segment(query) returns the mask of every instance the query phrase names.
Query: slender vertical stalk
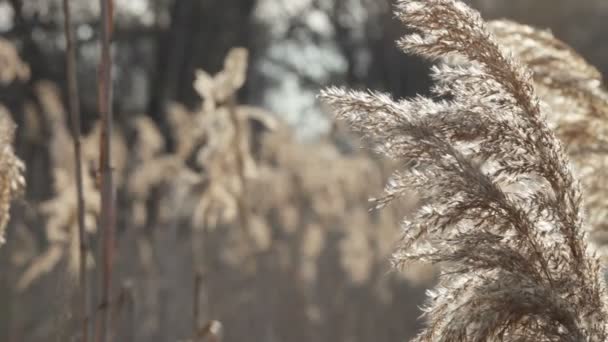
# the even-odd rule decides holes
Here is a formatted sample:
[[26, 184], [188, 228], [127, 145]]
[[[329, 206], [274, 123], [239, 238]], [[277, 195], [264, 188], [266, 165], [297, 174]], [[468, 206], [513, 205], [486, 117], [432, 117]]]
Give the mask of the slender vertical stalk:
[[111, 43], [113, 16], [113, 0], [99, 0], [101, 11], [101, 58], [99, 68], [99, 109], [102, 125], [100, 141], [100, 165], [101, 187], [101, 211], [100, 224], [103, 237], [102, 259], [103, 267], [101, 281], [101, 311], [97, 342], [105, 342], [109, 340], [111, 327], [110, 312], [110, 300], [112, 293], [112, 274], [114, 239], [115, 205], [115, 198], [111, 160], [111, 141], [113, 121], [112, 104], [112, 77]]
[[249, 238], [251, 237], [248, 225], [249, 224], [248, 220], [249, 216], [248, 209], [248, 205], [246, 197], [247, 191], [247, 181], [245, 173], [245, 162], [241, 148], [241, 145], [245, 138], [246, 131], [244, 132], [238, 116], [238, 112], [235, 95], [232, 95], [228, 100], [229, 114], [230, 112], [230, 119], [234, 127], [234, 138], [233, 143], [236, 160], [237, 173], [241, 187], [241, 194], [237, 199], [237, 207], [239, 224]]
[[79, 251], [79, 319], [82, 325], [82, 342], [88, 342], [88, 296], [87, 279], [86, 260], [88, 248], [85, 233], [85, 224], [84, 215], [85, 201], [83, 193], [82, 159], [81, 154], [81, 129], [79, 96], [76, 72], [77, 68], [77, 64], [74, 35], [71, 21], [70, 0], [63, 0], [64, 21], [64, 25], [66, 44], [66, 77], [68, 85], [68, 94], [69, 108], [72, 124], [72, 133], [74, 145], [75, 176], [76, 180], [77, 211]]
[[198, 341], [197, 340], [197, 334], [199, 330], [200, 314], [200, 301], [203, 279], [202, 272], [196, 271], [194, 282], [194, 286], [193, 317], [193, 334], [194, 342]]
[[201, 339], [198, 336], [201, 329], [201, 322], [208, 319], [211, 315], [211, 311], [209, 305], [209, 288], [207, 280], [209, 275], [209, 258], [208, 239], [209, 233], [207, 225], [204, 225], [200, 236], [193, 234], [192, 239], [192, 246], [194, 282], [193, 295], [194, 300], [193, 307], [193, 329], [192, 336], [193, 342], [197, 342]]

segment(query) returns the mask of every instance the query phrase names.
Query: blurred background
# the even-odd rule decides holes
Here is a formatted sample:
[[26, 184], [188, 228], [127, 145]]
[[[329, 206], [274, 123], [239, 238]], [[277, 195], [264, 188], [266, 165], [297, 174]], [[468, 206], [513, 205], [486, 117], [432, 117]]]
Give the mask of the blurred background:
[[[426, 92], [428, 64], [398, 52], [393, 42], [404, 33], [402, 25], [393, 17], [389, 0], [115, 0], [115, 23], [113, 49], [116, 129], [112, 138], [118, 203], [113, 312], [116, 341], [185, 341], [212, 319], [223, 325], [223, 341], [317, 342], [402, 341], [416, 334], [425, 289], [434, 283], [434, 269], [423, 265], [400, 271], [390, 271], [390, 253], [399, 239], [399, 222], [416, 203], [413, 197], [380, 212], [369, 210], [367, 198], [381, 193], [384, 181], [396, 166], [360, 148], [360, 140], [335, 123], [314, 96], [328, 84], [382, 90], [400, 97]], [[27, 191], [14, 205], [5, 245], [0, 250], [0, 341], [70, 341], [78, 339], [78, 321], [75, 310], [78, 260], [74, 166], [67, 102], [62, 4], [60, 0], [0, 0], [0, 104], [16, 123], [15, 153], [26, 163]], [[96, 1], [72, 1], [73, 19], [77, 41], [78, 75], [82, 119], [87, 233], [91, 249], [87, 262], [90, 277], [92, 312], [98, 300], [99, 267], [97, 222], [100, 209], [97, 179], [98, 155], [97, 67], [99, 60], [99, 8]], [[507, 18], [537, 27], [550, 29], [605, 74], [608, 70], [607, 0], [470, 0], [486, 19]]]

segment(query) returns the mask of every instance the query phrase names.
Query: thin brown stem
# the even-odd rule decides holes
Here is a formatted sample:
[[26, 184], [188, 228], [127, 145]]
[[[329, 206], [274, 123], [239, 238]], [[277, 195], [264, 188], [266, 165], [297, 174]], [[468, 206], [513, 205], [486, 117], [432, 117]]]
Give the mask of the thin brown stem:
[[202, 272], [198, 271], [195, 273], [194, 286], [193, 317], [193, 335], [196, 342], [196, 335], [199, 330], [200, 314], [200, 301], [203, 278]]
[[112, 267], [113, 263], [115, 208], [115, 198], [111, 160], [111, 141], [113, 121], [112, 104], [112, 76], [111, 41], [113, 17], [113, 0], [100, 0], [101, 16], [101, 58], [99, 68], [99, 109], [102, 125], [100, 141], [100, 158], [101, 194], [101, 211], [100, 224], [103, 237], [102, 259], [103, 265], [101, 284], [101, 303], [102, 311], [100, 318], [97, 342], [106, 342], [111, 335], [111, 325], [109, 304], [112, 293]]
[[77, 63], [73, 28], [71, 21], [70, 0], [63, 0], [64, 21], [64, 25], [66, 44], [66, 77], [68, 85], [68, 94], [69, 108], [72, 124], [72, 131], [74, 147], [75, 172], [76, 182], [78, 234], [79, 248], [79, 317], [82, 322], [82, 341], [88, 342], [88, 321], [85, 319], [88, 315], [88, 297], [87, 278], [86, 261], [88, 248], [85, 233], [85, 221], [84, 216], [85, 201], [83, 193], [82, 159], [81, 148], [80, 110], [78, 86], [76, 73]]

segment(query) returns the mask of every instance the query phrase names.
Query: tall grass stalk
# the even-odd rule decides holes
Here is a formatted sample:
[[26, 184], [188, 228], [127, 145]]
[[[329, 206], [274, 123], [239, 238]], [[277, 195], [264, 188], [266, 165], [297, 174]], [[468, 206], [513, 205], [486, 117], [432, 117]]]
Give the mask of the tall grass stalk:
[[112, 68], [111, 43], [113, 20], [113, 0], [100, 0], [101, 16], [101, 58], [99, 68], [99, 108], [102, 124], [100, 143], [100, 164], [99, 162], [101, 181], [101, 210], [100, 225], [103, 238], [102, 259], [103, 267], [101, 281], [101, 309], [98, 336], [97, 342], [104, 342], [109, 341], [111, 334], [110, 303], [112, 296], [112, 277], [115, 226], [115, 191], [113, 181], [113, 172], [111, 163], [112, 157], [112, 148], [111, 141], [113, 125], [112, 94]]
[[86, 267], [88, 246], [86, 239], [85, 230], [85, 201], [83, 191], [81, 144], [81, 132], [80, 109], [77, 76], [77, 62], [73, 28], [71, 20], [70, 0], [63, 0], [64, 21], [64, 25], [66, 45], [66, 77], [68, 84], [68, 96], [69, 108], [72, 124], [72, 130], [74, 149], [77, 206], [78, 235], [79, 247], [79, 319], [82, 325], [82, 341], [87, 342], [88, 338], [88, 305], [87, 271]]

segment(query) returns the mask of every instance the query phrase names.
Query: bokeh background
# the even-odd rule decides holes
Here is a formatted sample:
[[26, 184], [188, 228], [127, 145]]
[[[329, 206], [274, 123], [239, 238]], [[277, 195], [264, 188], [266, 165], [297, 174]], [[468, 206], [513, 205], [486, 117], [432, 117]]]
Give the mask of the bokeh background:
[[[116, 341], [184, 341], [192, 338], [194, 327], [214, 319], [222, 322], [225, 341], [305, 342], [403, 341], [416, 334], [425, 289], [432, 284], [435, 274], [430, 266], [416, 265], [402, 271], [390, 271], [390, 252], [399, 239], [399, 221], [417, 202], [413, 197], [380, 212], [370, 211], [367, 198], [379, 194], [394, 165], [360, 148], [360, 140], [335, 123], [315, 97], [320, 89], [331, 84], [383, 90], [400, 97], [426, 92], [428, 63], [398, 52], [393, 42], [405, 31], [393, 16], [389, 0], [115, 0], [114, 75], [116, 131], [113, 140], [118, 202], [114, 320]], [[17, 124], [15, 151], [26, 164], [27, 191], [14, 205], [5, 244], [0, 250], [0, 341], [70, 341], [78, 338], [78, 322], [74, 308], [78, 262], [71, 135], [66, 107], [65, 45], [61, 0], [0, 0], [0, 103]], [[552, 31], [605, 74], [608, 70], [607, 0], [470, 0], [486, 19], [507, 18]], [[97, 72], [99, 49], [99, 8], [96, 1], [71, 1], [77, 41], [78, 77], [83, 120], [88, 239], [92, 247], [88, 259], [93, 308], [97, 300], [99, 195], [96, 179], [98, 145]], [[195, 324], [194, 306], [201, 312]]]

